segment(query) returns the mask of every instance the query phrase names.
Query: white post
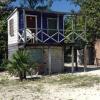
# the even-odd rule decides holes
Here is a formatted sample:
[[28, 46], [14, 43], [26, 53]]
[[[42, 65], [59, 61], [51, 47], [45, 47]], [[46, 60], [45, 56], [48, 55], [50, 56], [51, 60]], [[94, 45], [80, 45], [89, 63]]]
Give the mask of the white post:
[[[43, 31], [43, 15], [41, 11], [41, 27], [42, 33]], [[43, 33], [41, 35], [42, 39], [42, 43], [43, 41]]]
[[59, 15], [57, 15], [57, 25], [58, 37], [58, 43], [59, 41]]
[[48, 47], [49, 59], [49, 76], [51, 73], [51, 49], [52, 48]]
[[64, 17], [63, 18], [63, 35], [65, 32], [65, 28], [64, 25], [65, 27]]
[[23, 17], [24, 29], [24, 41], [26, 44], [27, 39], [27, 35], [26, 37], [27, 34], [26, 33], [26, 19], [25, 10], [23, 8]]

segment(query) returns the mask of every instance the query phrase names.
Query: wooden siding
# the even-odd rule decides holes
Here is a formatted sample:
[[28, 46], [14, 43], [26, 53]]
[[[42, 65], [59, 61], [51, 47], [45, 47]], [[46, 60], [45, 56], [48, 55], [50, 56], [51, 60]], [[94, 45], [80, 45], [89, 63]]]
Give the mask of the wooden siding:
[[9, 60], [12, 59], [13, 54], [18, 50], [18, 44], [10, 44], [12, 45], [8, 45], [8, 58]]
[[[18, 12], [16, 11], [8, 20], [8, 45], [11, 44], [19, 43], [18, 42]], [[9, 22], [12, 18], [14, 21], [14, 27], [13, 25], [14, 29], [14, 36], [11, 37], [10, 34], [10, 29]]]
[[64, 52], [63, 54], [64, 51], [62, 47], [51, 47], [51, 72], [54, 73], [63, 72], [64, 70]]

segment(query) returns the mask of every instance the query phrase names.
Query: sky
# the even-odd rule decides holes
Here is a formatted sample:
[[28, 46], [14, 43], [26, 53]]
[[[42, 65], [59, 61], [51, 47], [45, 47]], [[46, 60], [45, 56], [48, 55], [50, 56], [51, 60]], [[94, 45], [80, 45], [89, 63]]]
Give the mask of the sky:
[[73, 10], [77, 12], [78, 10], [79, 12], [80, 8], [79, 6], [76, 6], [70, 2], [69, 2], [66, 0], [62, 0], [60, 1], [56, 0], [53, 4], [51, 9], [55, 11], [65, 12], [69, 12]]
[[[80, 8], [79, 6], [76, 6], [70, 2], [69, 2], [66, 0], [62, 0], [58, 1], [60, 0], [55, 0], [51, 8], [51, 10], [61, 12], [69, 12], [73, 10], [77, 12], [78, 10], [79, 12]], [[19, 0], [16, 0], [16, 3], [13, 4], [18, 4]]]

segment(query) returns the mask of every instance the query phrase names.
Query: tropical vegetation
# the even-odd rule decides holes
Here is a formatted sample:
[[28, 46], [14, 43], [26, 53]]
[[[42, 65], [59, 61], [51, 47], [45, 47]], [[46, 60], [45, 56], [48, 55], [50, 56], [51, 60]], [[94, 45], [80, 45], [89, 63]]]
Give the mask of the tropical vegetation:
[[95, 37], [98, 38], [100, 38], [100, 1], [98, 0], [67, 0], [70, 1], [75, 4], [80, 6], [80, 13], [85, 14], [83, 15], [87, 16], [87, 21], [86, 19], [87, 25], [87, 34], [89, 37], [90, 41], [94, 41]]
[[28, 51], [24, 50], [18, 50], [15, 54], [14, 52], [12, 59], [8, 61], [7, 68], [8, 72], [12, 75], [18, 75], [18, 76], [22, 82], [23, 79], [26, 79], [27, 72], [29, 74], [31, 74], [31, 70], [36, 68], [37, 66], [37, 65], [33, 60], [32, 62], [31, 57]]

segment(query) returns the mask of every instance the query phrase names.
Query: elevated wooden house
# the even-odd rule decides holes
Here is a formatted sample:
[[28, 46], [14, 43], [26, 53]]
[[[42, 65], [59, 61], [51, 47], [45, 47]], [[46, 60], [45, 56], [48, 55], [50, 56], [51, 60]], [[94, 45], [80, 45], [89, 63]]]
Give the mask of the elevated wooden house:
[[64, 13], [54, 12], [42, 11], [38, 11], [27, 9], [20, 9], [18, 8], [14, 10], [8, 18], [8, 57], [10, 60], [12, 56], [18, 49], [23, 48], [24, 48], [30, 52], [33, 58], [33, 61], [35, 61], [39, 63], [45, 67], [43, 67], [44, 71], [44, 72], [50, 73], [61, 72], [64, 70], [64, 54], [63, 45], [62, 45], [64, 41], [64, 20], [63, 22]]

